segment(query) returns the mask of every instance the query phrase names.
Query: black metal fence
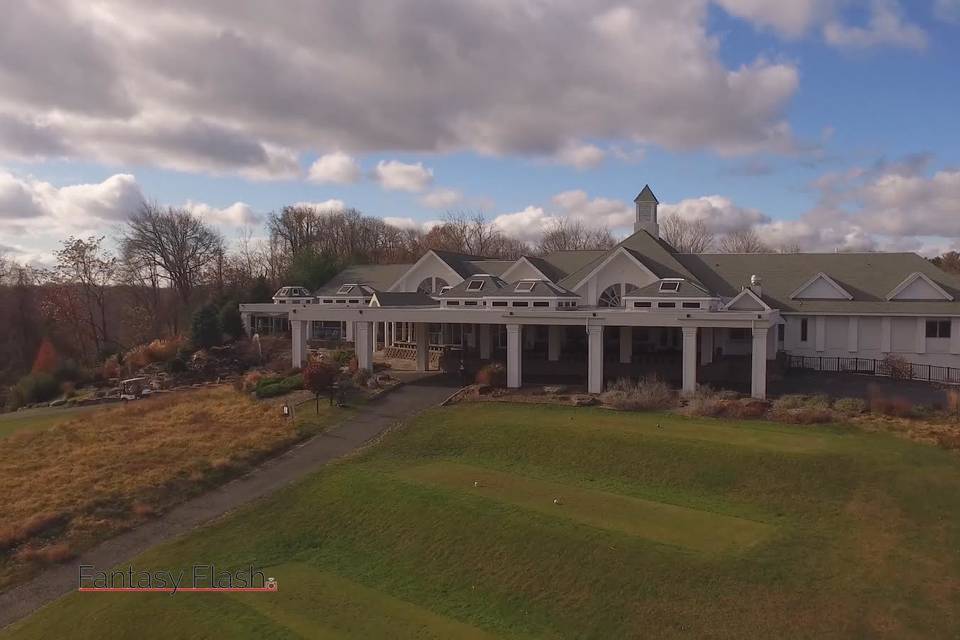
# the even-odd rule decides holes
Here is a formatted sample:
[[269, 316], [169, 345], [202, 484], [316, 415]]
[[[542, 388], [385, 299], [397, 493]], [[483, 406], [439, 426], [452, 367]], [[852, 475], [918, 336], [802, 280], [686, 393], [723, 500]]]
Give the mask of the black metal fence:
[[960, 368], [884, 360], [858, 358], [852, 357], [808, 356], [789, 355], [787, 361], [789, 369], [801, 369], [818, 371], [861, 374], [946, 384], [960, 385]]

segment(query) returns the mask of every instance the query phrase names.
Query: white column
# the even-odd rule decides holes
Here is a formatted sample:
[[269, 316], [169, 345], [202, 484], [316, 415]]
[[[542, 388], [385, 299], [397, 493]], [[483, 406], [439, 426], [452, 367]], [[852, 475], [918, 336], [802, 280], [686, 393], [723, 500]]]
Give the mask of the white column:
[[632, 327], [628, 326], [621, 326], [619, 329], [619, 361], [623, 364], [629, 364], [632, 359], [632, 352], [633, 348], [632, 341]]
[[857, 353], [859, 346], [859, 319], [855, 316], [850, 316], [848, 324], [848, 351], [851, 353]]
[[815, 326], [815, 345], [816, 351], [821, 352], [825, 350], [825, 316], [816, 316], [814, 324]]
[[922, 317], [918, 317], [916, 320], [915, 347], [915, 352], [918, 354], [922, 354], [926, 353], [926, 319]]
[[253, 334], [251, 322], [251, 318], [250, 313], [246, 312], [241, 312], [240, 314], [242, 326], [244, 331], [247, 336], [252, 336]]
[[517, 324], [506, 324], [507, 336], [507, 386], [510, 388], [520, 388], [522, 383], [522, 335], [521, 326]]
[[348, 343], [354, 341], [354, 334], [355, 332], [354, 321], [346, 321], [346, 335], [345, 339]]
[[767, 340], [768, 328], [753, 328], [752, 361], [752, 376], [751, 393], [752, 397], [759, 399], [765, 399], [766, 395], [767, 347]]
[[951, 325], [950, 352], [952, 354], [960, 354], [960, 318], [951, 318]]
[[292, 339], [292, 366], [296, 368], [302, 367], [305, 363], [307, 350], [307, 337], [306, 333], [307, 325], [307, 321], [295, 320], [291, 320], [290, 324]]
[[704, 328], [700, 331], [701, 359], [701, 364], [707, 365], [712, 363], [714, 347], [714, 343], [713, 339], [714, 333], [714, 328]]
[[559, 325], [548, 325], [548, 361], [554, 362], [559, 361], [561, 350], [561, 338], [563, 330], [563, 327]]
[[487, 324], [481, 324], [479, 327], [480, 360], [489, 360], [491, 352], [491, 325]]
[[890, 353], [892, 350], [892, 321], [890, 317], [881, 317], [881, 351], [884, 353]]
[[684, 394], [693, 394], [696, 390], [697, 356], [697, 327], [682, 327], [682, 390]]
[[425, 323], [415, 323], [414, 328], [416, 347], [416, 363], [418, 372], [423, 372], [428, 370], [429, 366], [429, 346], [428, 325]]
[[375, 337], [375, 323], [371, 322], [357, 322], [355, 327], [356, 337], [356, 343], [355, 347], [358, 364], [359, 369], [372, 370], [373, 364], [373, 357]]
[[588, 336], [588, 393], [601, 393], [603, 390], [603, 325], [588, 325], [586, 329]]

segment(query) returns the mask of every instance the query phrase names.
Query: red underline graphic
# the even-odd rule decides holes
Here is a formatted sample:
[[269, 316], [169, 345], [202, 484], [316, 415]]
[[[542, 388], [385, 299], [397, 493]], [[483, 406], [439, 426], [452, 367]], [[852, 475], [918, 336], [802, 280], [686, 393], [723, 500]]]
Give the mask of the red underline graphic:
[[261, 587], [257, 588], [245, 587], [228, 587], [224, 588], [214, 587], [186, 587], [176, 588], [172, 587], [152, 588], [126, 587], [114, 588], [81, 587], [77, 590], [81, 592], [157, 592], [162, 593], [185, 592], [275, 592], [279, 589], [275, 587]]

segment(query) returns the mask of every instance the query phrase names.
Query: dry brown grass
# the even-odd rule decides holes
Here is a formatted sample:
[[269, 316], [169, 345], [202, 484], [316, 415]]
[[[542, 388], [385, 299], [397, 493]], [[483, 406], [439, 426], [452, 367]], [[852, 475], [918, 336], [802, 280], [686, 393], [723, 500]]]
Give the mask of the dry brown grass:
[[25, 573], [27, 564], [36, 561], [53, 562], [64, 554], [61, 543], [68, 549], [79, 550], [245, 470], [265, 456], [289, 446], [299, 438], [293, 422], [284, 419], [274, 403], [254, 401], [223, 387], [163, 396], [97, 412], [48, 430], [16, 434], [0, 440], [0, 528], [0, 589]]

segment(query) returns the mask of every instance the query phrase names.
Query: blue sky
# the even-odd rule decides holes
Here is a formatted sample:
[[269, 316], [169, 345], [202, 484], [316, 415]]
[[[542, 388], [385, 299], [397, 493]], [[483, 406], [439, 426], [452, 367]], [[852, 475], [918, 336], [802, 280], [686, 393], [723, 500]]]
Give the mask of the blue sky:
[[629, 225], [631, 198], [648, 182], [669, 214], [704, 220], [720, 234], [752, 226], [773, 248], [798, 245], [811, 250], [905, 249], [930, 254], [960, 247], [960, 154], [955, 109], [960, 102], [960, 3], [955, 0], [797, 0], [788, 4], [758, 0], [684, 0], [668, 5], [649, 1], [465, 2], [440, 5], [420, 0], [344, 3], [293, 2], [281, 16], [254, 2], [175, 2], [164, 8], [136, 0], [98, 5], [60, 0], [39, 7], [20, 5], [0, 31], [0, 250], [20, 260], [45, 262], [58, 241], [70, 234], [113, 234], [140, 198], [191, 207], [232, 237], [245, 225], [263, 236], [263, 214], [298, 201], [350, 207], [405, 225], [429, 225], [450, 211], [479, 210], [509, 233], [531, 240], [561, 217], [577, 217], [624, 234]]

